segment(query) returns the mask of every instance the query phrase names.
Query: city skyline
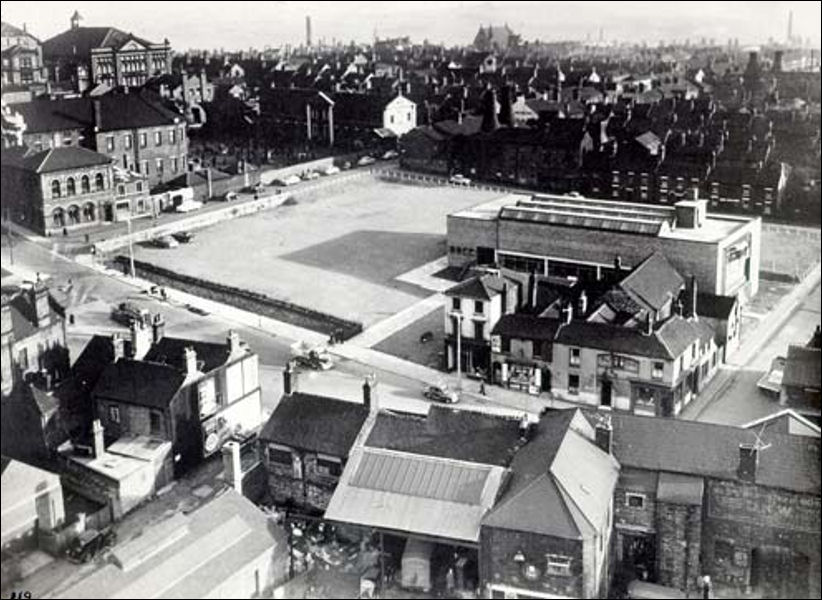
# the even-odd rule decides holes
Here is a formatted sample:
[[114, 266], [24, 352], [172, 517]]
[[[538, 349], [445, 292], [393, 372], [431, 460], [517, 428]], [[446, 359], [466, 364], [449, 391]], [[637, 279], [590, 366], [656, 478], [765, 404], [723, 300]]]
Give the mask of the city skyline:
[[[724, 45], [728, 39], [738, 39], [743, 46], [765, 43], [770, 39], [781, 43], [787, 38], [789, 12], [793, 10], [793, 35], [818, 46], [820, 42], [820, 4], [803, 2], [747, 3], [743, 11], [735, 2], [701, 2], [667, 6], [663, 15], [655, 15], [652, 28], [643, 21], [655, 5], [648, 2], [620, 3], [619, 9], [606, 2], [582, 3], [576, 2], [443, 2], [433, 6], [420, 3], [392, 6], [390, 11], [376, 5], [345, 2], [337, 3], [279, 2], [269, 3], [243, 2], [243, 10], [224, 11], [219, 3], [162, 3], [163, 19], [144, 19], [161, 5], [157, 2], [121, 2], [115, 7], [101, 3], [79, 2], [68, 4], [61, 2], [5, 2], [3, 20], [26, 28], [35, 36], [45, 40], [68, 28], [70, 16], [78, 10], [85, 26], [114, 26], [157, 42], [167, 38], [178, 52], [190, 48], [209, 48], [242, 49], [305, 43], [305, 16], [311, 16], [314, 42], [368, 42], [375, 38], [408, 36], [416, 43], [424, 40], [449, 46], [469, 44], [480, 25], [507, 24], [525, 40], [598, 40], [601, 31], [605, 41], [633, 41], [657, 44], [660, 40], [699, 43], [703, 37]], [[441, 19], [442, 8], [448, 9], [449, 19]]]

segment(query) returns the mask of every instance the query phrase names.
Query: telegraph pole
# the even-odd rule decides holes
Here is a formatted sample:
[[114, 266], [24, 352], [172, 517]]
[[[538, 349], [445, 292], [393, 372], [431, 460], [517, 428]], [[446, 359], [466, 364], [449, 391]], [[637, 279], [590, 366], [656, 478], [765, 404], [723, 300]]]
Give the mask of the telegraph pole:
[[132, 231], [131, 220], [131, 215], [127, 219], [128, 236], [129, 256], [130, 271], [130, 275], [132, 279], [136, 278], [133, 249]]

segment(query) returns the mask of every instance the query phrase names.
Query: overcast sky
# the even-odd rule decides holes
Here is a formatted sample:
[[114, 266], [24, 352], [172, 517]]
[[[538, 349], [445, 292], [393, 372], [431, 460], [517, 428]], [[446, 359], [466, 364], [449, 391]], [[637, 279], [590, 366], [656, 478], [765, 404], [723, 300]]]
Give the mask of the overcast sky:
[[713, 38], [723, 42], [736, 37], [745, 45], [786, 38], [789, 9], [794, 11], [794, 35], [812, 39], [817, 47], [820, 43], [821, 2], [408, 2], [152, 2], [99, 2], [3, 1], [2, 19], [20, 27], [25, 22], [32, 33], [44, 40], [68, 28], [71, 14], [78, 9], [86, 26], [114, 26], [156, 42], [168, 38], [175, 49], [220, 48], [233, 49], [297, 44], [305, 40], [305, 15], [312, 16], [314, 40], [371, 41], [375, 31], [380, 37], [408, 35], [415, 41], [444, 42], [449, 45], [471, 43], [480, 24], [507, 24], [527, 40], [596, 39], [602, 27], [606, 39], [647, 41]]

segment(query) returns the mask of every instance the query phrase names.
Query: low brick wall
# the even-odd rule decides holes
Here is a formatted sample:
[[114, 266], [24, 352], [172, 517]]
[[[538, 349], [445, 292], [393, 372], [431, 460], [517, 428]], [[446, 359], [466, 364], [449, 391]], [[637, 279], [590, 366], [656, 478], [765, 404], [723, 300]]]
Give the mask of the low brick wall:
[[263, 170], [259, 171], [259, 181], [266, 185], [270, 184], [272, 181], [293, 175], [299, 175], [307, 171], [316, 171], [324, 169], [330, 166], [338, 166], [346, 162], [355, 163], [362, 153], [351, 153], [353, 154], [326, 157], [312, 161], [299, 163], [285, 167], [274, 169]]
[[[135, 269], [138, 276], [161, 285], [167, 285], [171, 287], [181, 287], [189, 293], [307, 329], [329, 335], [335, 333], [340, 340], [347, 340], [362, 332], [362, 323], [350, 321], [284, 301], [271, 298], [263, 294], [186, 275], [148, 263], [134, 260]], [[128, 269], [129, 261], [128, 256], [118, 255], [114, 261], [124, 269]]]

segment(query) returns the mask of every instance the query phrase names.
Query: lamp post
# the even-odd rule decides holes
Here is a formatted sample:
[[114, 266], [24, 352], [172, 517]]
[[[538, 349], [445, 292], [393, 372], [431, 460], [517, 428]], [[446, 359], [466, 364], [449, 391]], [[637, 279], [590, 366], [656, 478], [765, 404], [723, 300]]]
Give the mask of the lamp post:
[[132, 279], [136, 278], [134, 259], [132, 233], [131, 218], [130, 214], [127, 218], [127, 230], [128, 234], [129, 256], [130, 275]]
[[455, 358], [457, 370], [457, 388], [460, 392], [462, 389], [462, 380], [461, 357], [461, 331], [463, 315], [457, 312], [451, 312], [451, 317], [456, 319], [456, 358]]

